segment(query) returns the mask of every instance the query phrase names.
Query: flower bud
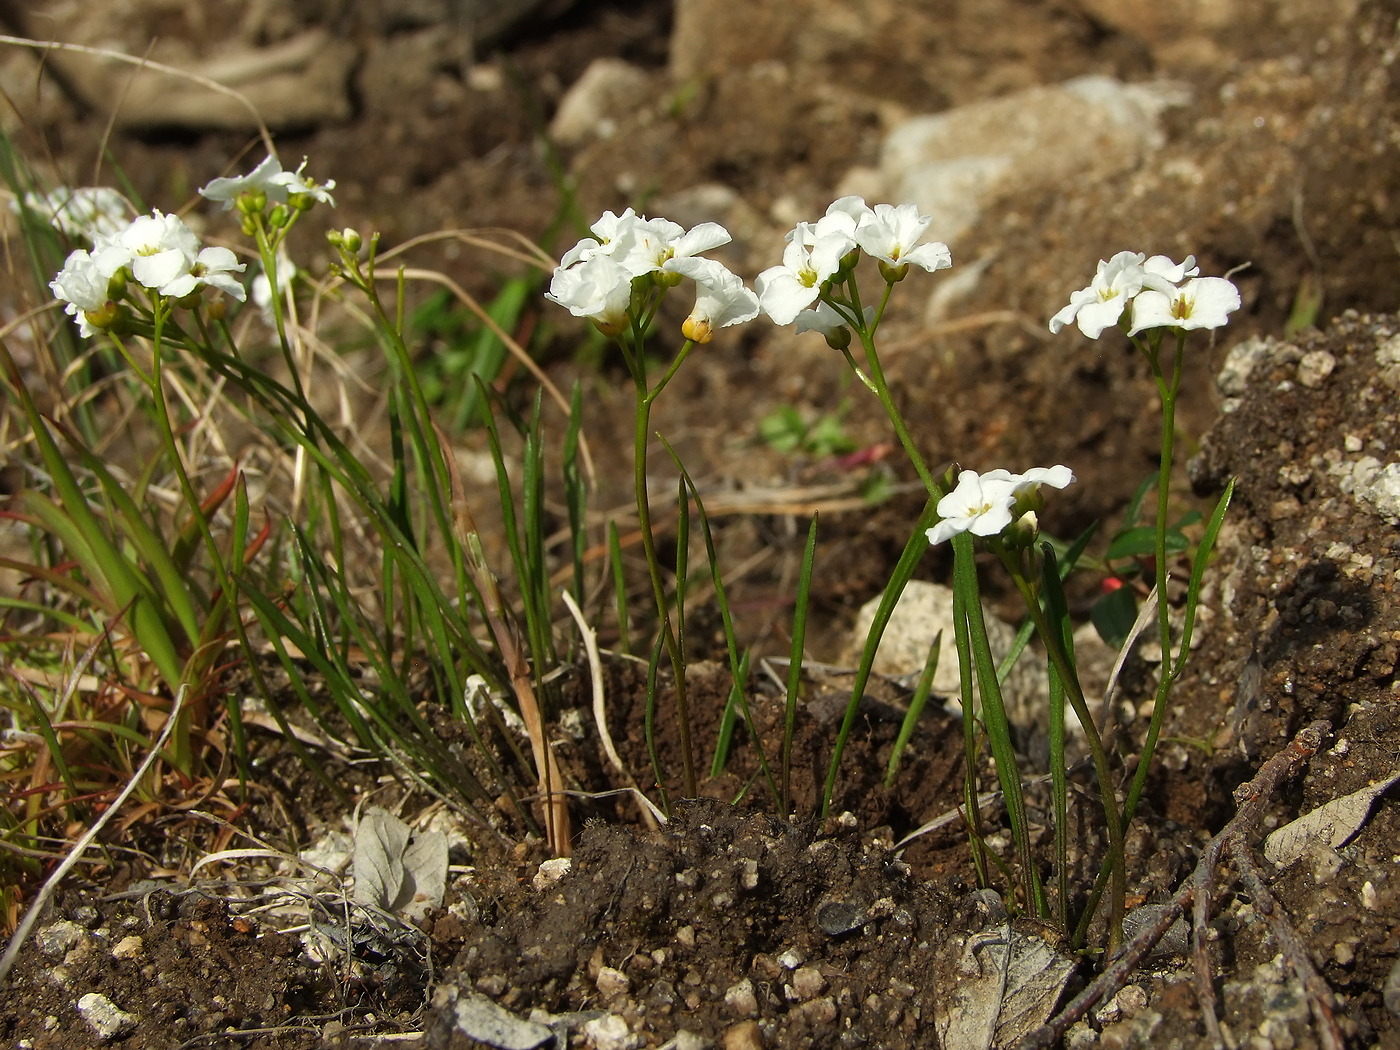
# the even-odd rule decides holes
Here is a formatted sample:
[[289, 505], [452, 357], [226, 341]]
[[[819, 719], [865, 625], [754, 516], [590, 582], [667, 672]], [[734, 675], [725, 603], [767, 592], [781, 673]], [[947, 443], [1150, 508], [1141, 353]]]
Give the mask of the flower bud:
[[266, 209], [267, 203], [266, 193], [261, 190], [249, 190], [239, 195], [236, 200], [236, 209], [245, 216], [250, 216], [261, 213]]
[[909, 264], [892, 265], [881, 259], [878, 264], [880, 273], [887, 284], [892, 285], [901, 281], [907, 276], [909, 269]]
[[683, 322], [681, 329], [683, 336], [687, 339], [699, 344], [709, 343], [712, 339], [714, 334], [713, 327], [709, 321], [692, 315]]
[[1028, 549], [1033, 546], [1039, 534], [1038, 517], [1034, 511], [1028, 511], [1008, 525], [1001, 536], [1005, 546], [1010, 549]]
[[106, 330], [112, 328], [119, 316], [119, 306], [114, 302], [108, 301], [96, 310], [83, 312], [85, 319], [93, 328]]
[[199, 288], [185, 295], [174, 300], [174, 305], [180, 308], [185, 309], [192, 310], [198, 307], [202, 297], [202, 289]]
[[590, 319], [597, 330], [609, 338], [617, 338], [627, 327], [627, 320], [624, 316], [621, 320], [611, 321], [595, 318]]
[[832, 350], [843, 351], [850, 346], [852, 335], [851, 330], [845, 326], [837, 326], [824, 333], [827, 344]]
[[286, 227], [289, 223], [293, 214], [286, 205], [279, 204], [273, 208], [268, 217], [268, 223], [271, 228], [276, 229], [281, 229]]
[[676, 287], [681, 283], [683, 279], [683, 274], [665, 271], [652, 271], [651, 276], [656, 286], [661, 289], [668, 289]]
[[347, 227], [341, 230], [329, 230], [326, 235], [327, 241], [333, 246], [344, 251], [351, 256], [358, 254], [362, 246], [362, 237], [355, 229]]
[[126, 267], [120, 267], [108, 281], [107, 293], [109, 300], [120, 301], [125, 298], [127, 290], [129, 272]]

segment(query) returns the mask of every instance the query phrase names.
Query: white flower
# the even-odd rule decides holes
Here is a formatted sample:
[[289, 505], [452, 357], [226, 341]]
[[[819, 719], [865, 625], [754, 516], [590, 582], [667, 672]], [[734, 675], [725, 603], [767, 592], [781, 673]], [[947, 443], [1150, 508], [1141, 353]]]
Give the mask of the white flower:
[[875, 213], [860, 196], [850, 195], [838, 199], [831, 204], [822, 218], [815, 225], [818, 236], [841, 234], [849, 236], [853, 248], [858, 230], [873, 219]]
[[114, 235], [130, 221], [131, 206], [119, 192], [106, 187], [84, 187], [74, 188], [60, 187], [46, 194], [26, 193], [24, 200], [25, 207], [43, 217], [65, 236], [95, 243], [101, 238]]
[[182, 298], [205, 286], [214, 287], [230, 295], [241, 302], [246, 300], [246, 292], [242, 284], [232, 275], [246, 270], [246, 264], [240, 262], [229, 248], [213, 246], [202, 249], [187, 272], [179, 275], [159, 289], [161, 294], [175, 298]]
[[[990, 473], [985, 477], [972, 470], [962, 470], [957, 486], [938, 502], [937, 511], [942, 520], [927, 531], [929, 542], [936, 545], [962, 532], [984, 537], [998, 535], [1011, 523], [1016, 487], [1015, 477], [1004, 471]], [[1006, 476], [996, 477], [998, 473]]]
[[63, 268], [49, 285], [56, 299], [66, 304], [65, 312], [77, 321], [81, 335], [88, 338], [98, 333], [87, 320], [85, 314], [103, 309], [108, 304], [110, 280], [126, 261], [122, 252], [109, 249], [100, 249], [93, 253], [80, 249], [69, 254]]
[[[794, 320], [794, 331], [798, 334], [810, 331], [820, 332], [823, 336], [830, 337], [840, 329], [849, 328], [849, 323], [839, 312], [825, 302], [818, 302], [815, 307], [801, 311]], [[867, 324], [874, 318], [874, 307], [867, 307], [864, 312]]]
[[755, 284], [761, 308], [777, 325], [791, 324], [798, 314], [816, 301], [823, 286], [839, 269], [842, 259], [854, 243], [852, 236], [838, 230], [825, 233], [818, 232], [817, 224], [801, 223], [789, 236], [782, 265], [769, 268], [758, 275]]
[[910, 204], [897, 205], [876, 204], [856, 231], [855, 240], [862, 250], [890, 266], [914, 265], [931, 272], [951, 266], [951, 255], [947, 245], [940, 242], [918, 243], [931, 220], [930, 216], [920, 214], [917, 206]]
[[270, 205], [286, 204], [293, 193], [308, 194], [316, 200], [335, 206], [329, 191], [335, 187], [334, 179], [319, 185], [303, 173], [308, 162], [305, 157], [295, 172], [284, 170], [278, 157], [270, 154], [248, 175], [214, 179], [199, 191], [206, 199], [225, 202], [225, 208], [231, 208], [243, 194], [262, 193]]
[[1124, 251], [1117, 254], [1108, 261], [1100, 260], [1096, 274], [1091, 285], [1072, 294], [1069, 304], [1054, 315], [1049, 323], [1050, 332], [1057, 333], [1073, 319], [1085, 335], [1091, 338], [1098, 338], [1105, 329], [1117, 324], [1130, 300], [1142, 290], [1145, 277], [1144, 254]]
[[1069, 467], [1061, 465], [1050, 467], [1041, 467], [1033, 468], [1020, 474], [1013, 474], [1000, 467], [981, 476], [985, 480], [1007, 481], [1013, 484], [1013, 494], [1018, 500], [1035, 495], [1043, 484], [1056, 489], [1063, 489], [1076, 480], [1075, 476]]
[[682, 326], [683, 336], [698, 343], [708, 343], [717, 329], [753, 320], [759, 312], [758, 297], [744, 285], [741, 279], [717, 261], [697, 258], [675, 258], [665, 264], [665, 270], [693, 279], [697, 285], [697, 296], [694, 308]]
[[701, 253], [727, 243], [732, 239], [725, 227], [713, 222], [701, 223], [689, 231], [666, 218], [644, 219], [632, 224], [621, 240], [619, 249], [613, 255], [634, 277], [669, 268], [670, 261], [697, 257]]
[[940, 543], [961, 532], [970, 532], [976, 536], [999, 536], [1015, 519], [1025, 521], [1030, 531], [1034, 531], [1039, 489], [1043, 484], [1062, 490], [1076, 479], [1068, 466], [1057, 465], [1052, 467], [1036, 467], [1018, 475], [999, 468], [980, 475], [970, 470], [961, 471], [957, 486], [938, 502], [937, 511], [943, 519], [926, 532], [931, 544]]
[[1147, 259], [1143, 265], [1143, 287], [1157, 290], [1167, 294], [1185, 279], [1196, 277], [1199, 273], [1199, 269], [1195, 264], [1195, 257], [1189, 254], [1183, 263], [1175, 264], [1168, 256], [1158, 255]]
[[270, 153], [252, 172], [242, 176], [215, 178], [198, 191], [207, 199], [224, 202], [226, 208], [231, 208], [241, 195], [262, 192], [270, 203], [286, 203], [290, 187], [296, 181], [296, 174], [283, 169], [278, 157]]
[[[272, 310], [272, 300], [273, 294], [271, 284], [266, 272], [262, 270], [253, 279], [251, 285], [251, 300], [261, 311], [266, 322], [270, 325], [276, 323]], [[278, 296], [285, 295], [298, 271], [294, 263], [283, 254], [279, 253], [276, 268], [277, 272]]]
[[101, 247], [111, 246], [125, 253], [127, 264], [137, 281], [148, 288], [161, 289], [190, 270], [199, 252], [198, 236], [177, 216], [156, 211], [149, 215], [139, 216], [113, 237], [105, 240]]
[[546, 298], [566, 308], [575, 316], [589, 318], [605, 335], [616, 335], [625, 329], [631, 298], [632, 275], [615, 260], [607, 255], [597, 255], [570, 267], [556, 269]]
[[1192, 278], [1168, 294], [1152, 289], [1143, 290], [1134, 301], [1130, 336], [1152, 328], [1173, 328], [1182, 330], [1213, 329], [1226, 325], [1229, 313], [1241, 307], [1241, 297], [1233, 283], [1223, 277]]
[[564, 269], [598, 254], [611, 255], [616, 251], [621, 240], [640, 219], [629, 206], [620, 216], [608, 209], [590, 228], [597, 238], [583, 238], [561, 258], [559, 266]]
[[336, 187], [335, 179], [328, 180], [324, 183], [318, 183], [304, 172], [309, 159], [305, 157], [294, 174], [294, 181], [290, 188], [291, 193], [300, 194], [307, 196], [318, 202], [334, 207], [335, 202], [330, 192]]

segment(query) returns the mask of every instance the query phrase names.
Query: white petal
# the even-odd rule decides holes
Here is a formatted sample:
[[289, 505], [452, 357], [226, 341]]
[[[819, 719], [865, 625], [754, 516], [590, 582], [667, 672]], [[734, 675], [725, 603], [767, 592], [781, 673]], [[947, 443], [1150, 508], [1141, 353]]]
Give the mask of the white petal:
[[803, 285], [786, 267], [773, 267], [760, 274], [754, 281], [761, 309], [777, 324], [784, 325], [792, 323], [798, 314], [813, 303], [819, 295], [819, 287]]

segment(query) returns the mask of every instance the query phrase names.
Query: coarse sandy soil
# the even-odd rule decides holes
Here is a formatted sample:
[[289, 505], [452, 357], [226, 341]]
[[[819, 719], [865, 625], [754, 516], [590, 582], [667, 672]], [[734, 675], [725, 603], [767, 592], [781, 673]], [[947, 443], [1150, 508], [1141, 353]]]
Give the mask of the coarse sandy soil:
[[[1400, 445], [1400, 238], [1397, 4], [1324, 0], [1104, 4], [1087, 0], [959, 0], [941, 3], [640, 2], [560, 4], [483, 48], [469, 69], [452, 48], [420, 50], [447, 30], [399, 25], [363, 5], [348, 114], [278, 135], [284, 160], [304, 153], [339, 186], [322, 224], [380, 230], [390, 246], [439, 228], [504, 226], [536, 239], [550, 234], [559, 196], [537, 133], [594, 58], [624, 58], [648, 77], [651, 94], [560, 155], [586, 217], [630, 204], [689, 223], [722, 217], [736, 237], [725, 260], [748, 278], [778, 259], [783, 230], [824, 210], [852, 166], [872, 163], [892, 122], [1090, 73], [1188, 84], [1192, 101], [1167, 113], [1161, 150], [1128, 170], [1095, 167], [1067, 185], [1007, 190], [952, 249], [981, 274], [936, 318], [897, 296], [887, 327], [887, 371], [929, 461], [978, 467], [1069, 463], [1079, 479], [1047, 508], [1045, 526], [1059, 536], [1118, 519], [1160, 447], [1151, 375], [1125, 343], [1046, 333], [1044, 321], [1104, 258], [1125, 247], [1198, 258], [1203, 274], [1236, 273], [1245, 304], [1214, 345], [1192, 344], [1177, 440], [1190, 464], [1175, 498], [1181, 510], [1208, 507], [1233, 477], [1236, 495], [1204, 586], [1198, 644], [1170, 703], [1161, 750], [1129, 842], [1131, 905], [1167, 903], [1238, 808], [1233, 793], [1313, 719], [1330, 723], [1321, 747], [1281, 784], [1246, 837], [1277, 903], [1273, 910], [1236, 867], [1219, 866], [1208, 889], [1209, 972], [1229, 1046], [1327, 1047], [1326, 1012], [1346, 1046], [1400, 1047], [1400, 922], [1400, 807], [1382, 793], [1355, 834], [1277, 867], [1259, 854], [1266, 833], [1400, 769], [1400, 503], [1385, 486]], [[986, 990], [987, 945], [1059, 946], [1055, 936], [978, 888], [965, 835], [953, 822], [896, 850], [896, 842], [961, 802], [963, 740], [956, 715], [927, 713], [892, 789], [881, 782], [909, 690], [880, 681], [866, 695], [827, 820], [812, 815], [849, 678], [812, 672], [798, 719], [790, 822], [763, 791], [752, 740], [658, 831], [626, 795], [576, 801], [573, 867], [557, 881], [538, 877], [548, 852], [502, 816], [499, 835], [472, 829], [454, 845], [447, 902], [417, 933], [352, 925], [335, 881], [295, 880], [301, 910], [287, 903], [291, 872], [251, 860], [188, 871], [204, 853], [251, 843], [193, 811], [149, 809], [113, 841], [109, 860], [74, 873], [0, 998], [0, 1043], [39, 1049], [98, 1045], [74, 1004], [100, 992], [135, 1020], [108, 1045], [150, 1047], [481, 1046], [458, 1030], [459, 1004], [487, 999], [520, 1018], [545, 1010], [595, 1046], [719, 1045], [728, 1048], [972, 1045], [956, 1016], [1006, 993]], [[856, 607], [881, 591], [921, 505], [879, 411], [824, 343], [758, 322], [703, 348], [661, 399], [654, 419], [723, 514], [716, 534], [741, 637], [757, 656], [782, 656], [806, 522], [823, 500], [808, 658], [839, 664]], [[254, 799], [236, 818], [256, 842], [294, 854], [339, 829], [357, 798], [422, 810], [384, 770], [328, 760], [345, 797], [319, 784], [272, 735], [258, 739]], [[1069, 1031], [1067, 1046], [1209, 1046], [1185, 937], [1172, 933], [1117, 994]], [[541, 303], [539, 356], [560, 386], [581, 381], [599, 473], [595, 509], [628, 505], [631, 389], [621, 366], [574, 355], [582, 331]], [[146, 200], [171, 203], [226, 169], [250, 136], [167, 127], [116, 132], [108, 148]], [[85, 172], [109, 129], [104, 114], [32, 86], [13, 95], [22, 149]], [[784, 404], [815, 418], [844, 402], [856, 459], [777, 452], [758, 438], [757, 420]], [[616, 656], [604, 664], [609, 726], [625, 765], [646, 784], [645, 666]], [[587, 668], [564, 676], [561, 694], [585, 716], [557, 730], [564, 774], [585, 794], [625, 787], [591, 738]], [[730, 683], [717, 616], [698, 610], [690, 691], [698, 739], [713, 740]], [[1116, 712], [1123, 754], [1138, 750], [1157, 668], [1143, 652], [1129, 662]], [[267, 43], [214, 19], [183, 18], [152, 2], [162, 28], [198, 54]], [[1073, 808], [1075, 893], [1087, 892], [1104, 846], [1087, 769]], [[755, 672], [748, 695], [767, 755], [779, 746], [783, 687]], [[498, 276], [467, 251], [428, 251], [419, 260], [487, 296]], [[1056, 1007], [1057, 983], [1019, 1028], [1004, 1014], [996, 1045], [1011, 1045]], [[889, 471], [894, 495], [873, 508], [855, 499], [871, 471]], [[137, 54], [150, 24], [133, 15], [111, 31]], [[1095, 961], [1075, 958], [1064, 1001], [1095, 977]], [[328, 256], [311, 228], [295, 245], [314, 271]], [[721, 216], [692, 211], [714, 185], [731, 190]], [[661, 719], [662, 766], [678, 769], [677, 741]], [[934, 552], [919, 577], [947, 582], [951, 562]], [[1099, 592], [1091, 580], [1071, 594], [1080, 617]], [[1321, 977], [1306, 986], [1292, 966], [1301, 953]], [[308, 954], [305, 924], [335, 932]], [[620, 1017], [614, 1041], [584, 1023]], [[603, 645], [619, 640], [612, 616], [599, 614]], [[309, 5], [302, 20], [332, 19], [331, 5]], [[1312, 293], [1322, 306], [1290, 326]], [[1014, 595], [991, 598], [1013, 620]]]

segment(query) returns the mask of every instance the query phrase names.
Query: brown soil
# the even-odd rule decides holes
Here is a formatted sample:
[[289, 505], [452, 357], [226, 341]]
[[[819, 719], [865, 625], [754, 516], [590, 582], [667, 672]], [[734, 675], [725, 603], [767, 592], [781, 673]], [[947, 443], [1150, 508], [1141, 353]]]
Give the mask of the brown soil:
[[[1223, 341], [1190, 364], [1179, 445], [1195, 449], [1191, 478], [1202, 498], [1239, 479], [1228, 525], [1206, 584], [1201, 643], [1176, 694], [1132, 849], [1133, 902], [1163, 902], [1192, 870], [1203, 842], [1235, 812], [1230, 793], [1313, 717], [1331, 721], [1334, 736], [1269, 811], [1274, 826], [1394, 772], [1400, 758], [1396, 697], [1400, 564], [1395, 522], [1355, 495], [1358, 460], [1391, 461], [1397, 441], [1395, 368], [1375, 352], [1400, 330], [1395, 305], [1396, 13], [1388, 3], [1282, 3], [1206, 34], [1144, 15], [1133, 29], [1089, 3], [959, 2], [917, 11], [870, 1], [844, 37], [816, 17], [806, 34], [782, 4], [752, 6], [803, 65], [776, 91], [773, 54], [719, 54], [667, 111], [630, 114], [614, 137], [567, 156], [585, 215], [712, 181], [731, 186], [749, 208], [730, 261], [748, 275], [773, 262], [786, 208], [818, 215], [851, 163], [871, 161], [891, 111], [928, 112], [1088, 72], [1188, 79], [1198, 101], [1170, 117], [1164, 152], [1138, 170], [1089, 176], [1078, 186], [1009, 195], [982, 220], [967, 254], [988, 266], [956, 313], [968, 323], [931, 332], [911, 304], [891, 315], [888, 371], [929, 459], [978, 465], [1069, 462], [1080, 478], [1046, 521], [1060, 535], [1118, 516], [1158, 449], [1150, 379], [1139, 358], [1112, 340], [1047, 339], [1042, 324], [1099, 259], [1126, 245], [1198, 257], [1206, 274], [1249, 263], [1239, 278], [1246, 302]], [[501, 817], [517, 849], [486, 835], [460, 856], [446, 907], [421, 939], [343, 938], [344, 951], [315, 962], [248, 880], [282, 877], [253, 866], [228, 883], [170, 876], [214, 842], [207, 830], [73, 879], [47, 926], [67, 918], [83, 931], [68, 948], [27, 947], [0, 1007], [0, 1040], [36, 1049], [94, 1046], [75, 1000], [98, 991], [137, 1019], [120, 1046], [311, 1047], [424, 1030], [426, 1046], [476, 1046], [452, 1030], [452, 1002], [480, 993], [516, 1014], [608, 1011], [653, 1047], [686, 1030], [728, 1046], [936, 1046], [935, 1019], [968, 973], [964, 948], [996, 923], [956, 823], [895, 853], [896, 840], [958, 804], [962, 772], [959, 722], [940, 711], [926, 715], [893, 790], [880, 783], [907, 692], [882, 682], [864, 698], [832, 810], [842, 817], [811, 819], [847, 680], [810, 679], [792, 763], [795, 823], [779, 821], [750, 740], [740, 734], [730, 766], [658, 832], [644, 831], [625, 795], [576, 803], [580, 833], [570, 874], [539, 890], [532, 883], [544, 850]], [[441, 227], [500, 225], [543, 236], [557, 199], [533, 133], [593, 57], [616, 54], [646, 69], [665, 92], [669, 4], [588, 3], [504, 42], [473, 78], [432, 70], [452, 104], [421, 104], [364, 91], [352, 121], [282, 138], [283, 158], [304, 152], [339, 183], [340, 208], [324, 222], [383, 230], [389, 244]], [[820, 415], [850, 395], [847, 431], [864, 450], [889, 440], [880, 413], [822, 344], [756, 326], [699, 354], [659, 403], [656, 419], [708, 493], [859, 481], [863, 468], [775, 452], [756, 439], [756, 420], [778, 404]], [[1347, 1045], [1400, 1047], [1400, 1023], [1381, 998], [1400, 951], [1399, 810], [1384, 797], [1354, 840], [1269, 875], [1328, 985]], [[1241, 1046], [1318, 1046], [1307, 1005], [1248, 893], [1221, 871], [1212, 911], [1221, 1017]], [[920, 502], [906, 491], [875, 510], [823, 516], [809, 655], [834, 661], [854, 607], [880, 590]], [[717, 537], [725, 564], [754, 563], [730, 588], [743, 640], [759, 655], [786, 653], [785, 625], [809, 510], [726, 515]], [[1068, 1038], [1074, 1046], [1205, 1046], [1187, 959], [1164, 955]], [[575, 328], [546, 314], [558, 337], [541, 348], [559, 382], [582, 381], [601, 473], [595, 508], [627, 505], [628, 391], [620, 373], [569, 361]], [[112, 149], [143, 194], [160, 203], [223, 170], [242, 138], [117, 137]], [[278, 848], [303, 849], [350, 808], [281, 759], [264, 787], [284, 804], [255, 808], [250, 830]], [[608, 724], [632, 776], [652, 784], [642, 730], [645, 668], [621, 658], [607, 662]], [[32, 131], [75, 168], [87, 163], [105, 123], [71, 110]], [[689, 690], [707, 755], [730, 687], [727, 667], [698, 661]], [[1275, 336], [1225, 414], [1211, 382], [1227, 350], [1253, 334]], [[561, 732], [558, 751], [573, 787], [593, 793], [625, 786], [591, 745]], [[1102, 848], [1087, 774], [1076, 807], [1074, 868], [1086, 887]], [[782, 691], [756, 673], [749, 697], [767, 756], [778, 753]], [[1322, 329], [1280, 338], [1304, 279], [1323, 289]], [[1144, 726], [1151, 667], [1137, 666], [1123, 721], [1130, 754]], [[425, 259], [484, 293], [494, 279], [472, 258]], [[671, 795], [678, 796], [678, 747], [663, 698], [659, 745]], [[723, 659], [723, 637], [696, 622], [696, 658]], [[578, 667], [561, 687], [567, 703], [588, 706], [587, 672]], [[372, 790], [362, 773], [334, 767], [353, 795]], [[349, 931], [328, 889], [317, 914]], [[311, 230], [299, 245], [311, 260], [325, 255]], [[946, 580], [948, 564], [930, 555], [925, 576]]]

